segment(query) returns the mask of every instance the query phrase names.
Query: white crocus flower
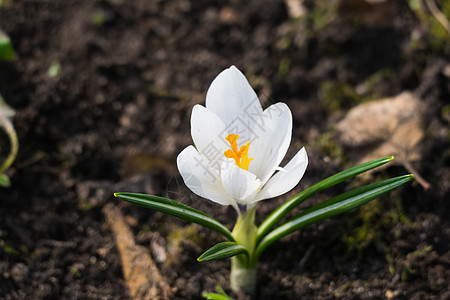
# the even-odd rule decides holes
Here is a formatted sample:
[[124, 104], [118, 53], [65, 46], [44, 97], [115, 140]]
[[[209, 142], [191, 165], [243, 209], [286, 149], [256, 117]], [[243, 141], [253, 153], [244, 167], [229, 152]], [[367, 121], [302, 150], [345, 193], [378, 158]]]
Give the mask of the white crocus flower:
[[304, 148], [300, 149], [287, 165], [282, 168], [279, 166], [287, 151], [291, 140], [292, 130], [292, 113], [285, 103], [277, 103], [263, 110], [258, 98], [245, 77], [236, 67], [232, 66], [219, 74], [212, 83], [206, 95], [206, 107], [199, 105], [194, 106], [191, 118], [191, 133], [195, 146], [188, 146], [178, 155], [177, 162], [178, 168], [186, 185], [197, 195], [223, 205], [231, 205], [240, 213], [240, 207], [253, 206], [255, 202], [275, 197], [287, 192], [296, 186], [302, 177], [307, 167], [308, 159]]

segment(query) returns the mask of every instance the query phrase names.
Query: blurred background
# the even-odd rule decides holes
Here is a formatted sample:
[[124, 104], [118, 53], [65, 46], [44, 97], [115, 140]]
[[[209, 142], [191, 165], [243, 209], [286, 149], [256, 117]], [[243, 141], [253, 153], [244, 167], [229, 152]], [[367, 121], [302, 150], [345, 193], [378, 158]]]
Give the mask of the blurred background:
[[[261, 258], [257, 299], [445, 299], [450, 297], [449, 207], [450, 175], [450, 1], [440, 0], [333, 0], [206, 1], [112, 0], [0, 0], [0, 95], [9, 106], [0, 105], [0, 119], [12, 121], [19, 140], [17, 159], [4, 173], [11, 185], [0, 189], [0, 299], [201, 299], [202, 291], [213, 291], [218, 284], [228, 292], [229, 261], [198, 263], [195, 258], [222, 238], [210, 231], [167, 216], [124, 203], [111, 195], [116, 191], [142, 192], [166, 196], [209, 213], [231, 228], [236, 218], [234, 210], [194, 196], [184, 185], [174, 163], [179, 152], [192, 143], [190, 135], [190, 113], [194, 104], [203, 104], [209, 83], [224, 69], [234, 64], [245, 74], [264, 106], [283, 101], [292, 109], [294, 123], [293, 136], [287, 160], [302, 146], [306, 147], [310, 162], [302, 182], [288, 195], [258, 204], [258, 222], [291, 196], [334, 173], [367, 160], [395, 155], [396, 159], [388, 167], [342, 184], [303, 203], [295, 213], [356, 186], [412, 171], [417, 180], [354, 211], [292, 234], [269, 248]], [[0, 132], [0, 160], [4, 161], [11, 149], [7, 134]], [[239, 300], [246, 297], [229, 293]], [[16, 116], [5, 115], [13, 109]]]

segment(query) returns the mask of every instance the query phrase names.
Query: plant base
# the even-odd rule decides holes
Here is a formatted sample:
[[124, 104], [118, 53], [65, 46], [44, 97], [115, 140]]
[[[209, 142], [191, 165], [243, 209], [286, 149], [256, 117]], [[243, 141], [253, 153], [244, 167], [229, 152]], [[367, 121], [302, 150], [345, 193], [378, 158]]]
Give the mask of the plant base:
[[256, 287], [257, 271], [256, 269], [251, 269], [243, 267], [236, 256], [231, 259], [231, 270], [230, 277], [231, 289], [236, 292], [242, 289], [249, 295], [254, 295]]

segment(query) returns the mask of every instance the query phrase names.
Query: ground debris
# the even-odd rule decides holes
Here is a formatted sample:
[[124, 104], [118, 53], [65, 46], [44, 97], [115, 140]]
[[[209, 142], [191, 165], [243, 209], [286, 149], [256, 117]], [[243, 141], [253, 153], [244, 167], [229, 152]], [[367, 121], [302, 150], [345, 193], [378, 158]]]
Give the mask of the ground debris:
[[345, 16], [350, 16], [357, 19], [364, 24], [368, 26], [387, 26], [392, 25], [393, 20], [395, 16], [396, 10], [396, 5], [394, 1], [372, 0], [339, 0], [338, 3], [338, 11], [340, 15]]
[[131, 297], [135, 299], [168, 299], [172, 297], [172, 291], [165, 278], [160, 273], [157, 267], [150, 256], [147, 250], [143, 246], [136, 245], [134, 237], [123, 216], [120, 211], [114, 205], [110, 204], [104, 207], [103, 211], [115, 237], [117, 247], [119, 251], [123, 270], [124, 278], [129, 289]]
[[336, 127], [338, 131], [338, 140], [343, 146], [349, 150], [350, 155], [358, 164], [375, 159], [394, 155], [396, 158], [395, 162], [401, 164], [409, 171], [413, 173], [424, 188], [428, 188], [429, 184], [423, 179], [411, 165], [411, 162], [422, 160], [423, 149], [421, 142], [425, 136], [425, 113], [427, 109], [415, 95], [408, 91], [406, 91], [394, 97], [377, 100], [359, 105], [350, 110], [344, 118], [338, 123]]

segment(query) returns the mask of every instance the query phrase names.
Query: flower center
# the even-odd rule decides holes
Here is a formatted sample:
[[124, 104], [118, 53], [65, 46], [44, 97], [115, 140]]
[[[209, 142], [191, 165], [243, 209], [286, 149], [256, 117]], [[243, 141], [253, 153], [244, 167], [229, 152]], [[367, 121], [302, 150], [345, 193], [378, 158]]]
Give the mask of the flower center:
[[235, 134], [230, 134], [225, 138], [230, 144], [231, 149], [230, 149], [224, 152], [224, 155], [228, 158], [233, 158], [235, 161], [237, 166], [245, 170], [248, 170], [249, 164], [254, 158], [248, 158], [248, 152], [250, 144], [249, 140], [245, 145], [242, 145], [238, 151], [237, 146], [237, 140], [240, 136]]

